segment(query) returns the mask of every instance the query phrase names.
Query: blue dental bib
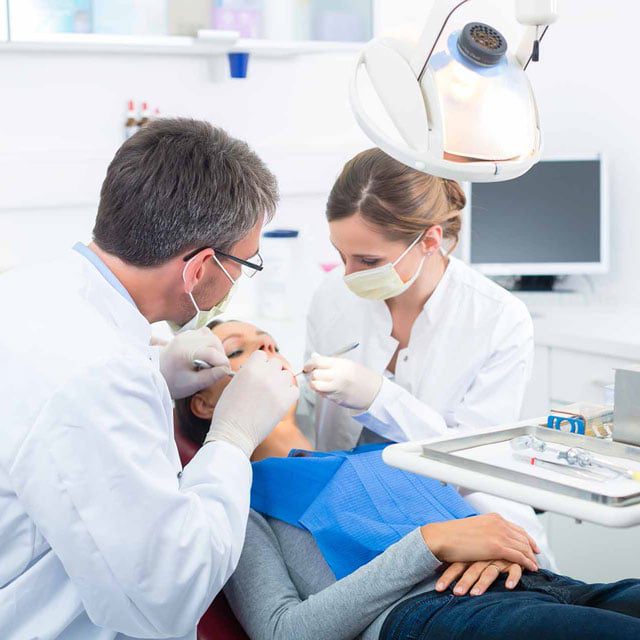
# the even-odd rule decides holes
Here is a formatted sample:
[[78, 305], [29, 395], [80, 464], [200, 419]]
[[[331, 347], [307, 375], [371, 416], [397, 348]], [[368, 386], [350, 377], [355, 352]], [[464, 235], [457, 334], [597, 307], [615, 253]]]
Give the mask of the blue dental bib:
[[293, 450], [287, 458], [271, 458], [253, 464], [253, 482], [251, 494], [251, 507], [258, 512], [310, 532], [337, 579], [344, 577], [370, 561], [420, 525], [474, 516], [476, 512], [454, 489], [437, 481], [393, 468], [382, 462], [382, 450], [386, 445], [370, 445], [349, 450], [326, 453]]

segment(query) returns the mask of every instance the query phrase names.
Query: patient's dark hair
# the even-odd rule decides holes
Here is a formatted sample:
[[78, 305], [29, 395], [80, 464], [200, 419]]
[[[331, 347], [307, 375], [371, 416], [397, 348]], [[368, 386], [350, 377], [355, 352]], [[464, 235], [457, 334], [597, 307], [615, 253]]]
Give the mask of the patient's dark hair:
[[[177, 421], [177, 425], [183, 435], [199, 446], [203, 444], [206, 436], [209, 431], [211, 421], [195, 415], [191, 409], [191, 401], [193, 396], [174, 401]], [[218, 320], [214, 320], [206, 326], [211, 329], [222, 324], [226, 321]]]

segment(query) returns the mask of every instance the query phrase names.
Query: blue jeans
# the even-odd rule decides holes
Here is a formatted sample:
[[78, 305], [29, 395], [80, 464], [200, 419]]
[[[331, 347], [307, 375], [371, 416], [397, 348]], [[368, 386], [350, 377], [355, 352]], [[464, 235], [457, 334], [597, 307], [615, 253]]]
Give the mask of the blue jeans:
[[588, 584], [542, 570], [535, 573], [525, 573], [519, 586], [512, 591], [506, 589], [503, 576], [482, 596], [454, 596], [451, 589], [443, 593], [432, 591], [411, 598], [399, 604], [388, 615], [381, 631], [380, 640], [582, 640], [593, 638], [599, 640], [640, 638], [640, 580], [625, 580], [609, 584]]

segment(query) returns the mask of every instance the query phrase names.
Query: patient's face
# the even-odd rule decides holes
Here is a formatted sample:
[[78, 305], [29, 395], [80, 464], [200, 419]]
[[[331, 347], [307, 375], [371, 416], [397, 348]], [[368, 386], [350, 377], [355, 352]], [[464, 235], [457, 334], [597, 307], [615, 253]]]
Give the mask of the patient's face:
[[269, 358], [278, 358], [286, 369], [292, 368], [286, 359], [280, 355], [278, 347], [274, 339], [267, 333], [249, 323], [236, 321], [228, 321], [213, 328], [214, 334], [221, 340], [226, 354], [229, 359], [233, 371], [237, 371], [256, 350], [263, 350]]
[[[284, 368], [291, 371], [291, 365], [279, 352], [276, 342], [269, 334], [246, 322], [234, 321], [228, 321], [214, 327], [212, 331], [221, 341], [233, 371], [238, 371], [253, 353], [259, 350], [263, 351], [270, 358], [275, 358], [281, 361]], [[191, 410], [196, 416], [207, 419], [211, 418], [215, 406], [224, 390], [231, 380], [231, 377], [220, 381], [195, 395], [191, 400]]]

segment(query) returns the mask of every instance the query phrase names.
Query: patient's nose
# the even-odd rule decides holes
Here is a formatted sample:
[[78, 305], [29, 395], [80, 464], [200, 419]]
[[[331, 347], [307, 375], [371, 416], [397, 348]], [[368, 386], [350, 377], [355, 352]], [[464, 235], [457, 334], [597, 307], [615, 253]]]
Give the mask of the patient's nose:
[[277, 347], [272, 337], [267, 335], [262, 335], [264, 336], [259, 336], [259, 350], [266, 352], [269, 356], [274, 355], [277, 351]]

